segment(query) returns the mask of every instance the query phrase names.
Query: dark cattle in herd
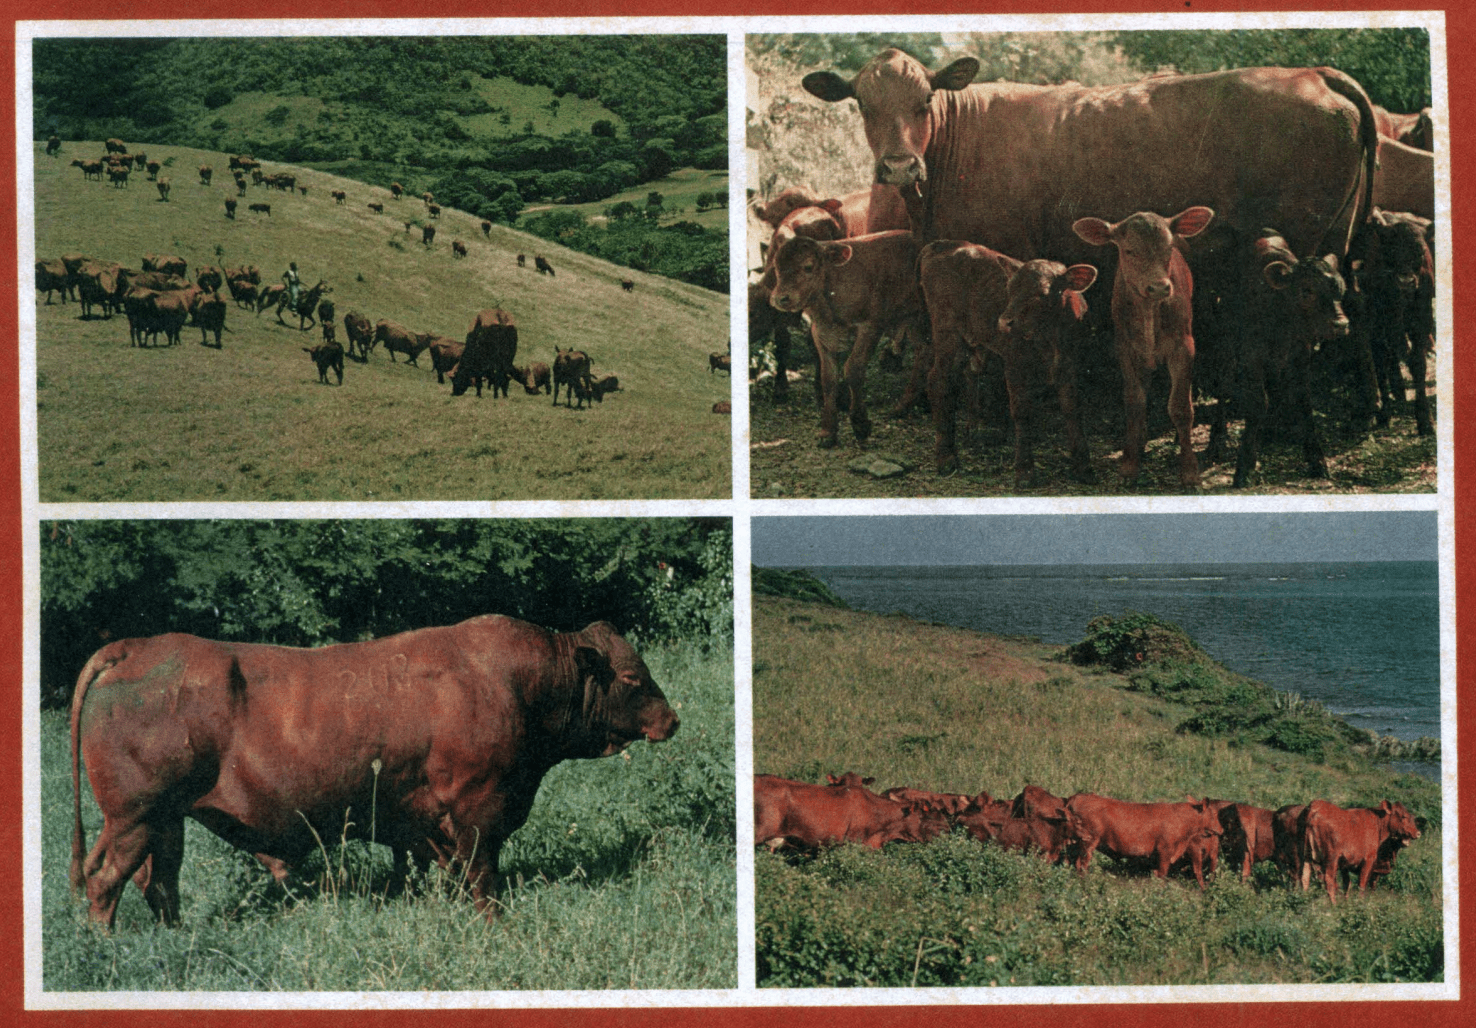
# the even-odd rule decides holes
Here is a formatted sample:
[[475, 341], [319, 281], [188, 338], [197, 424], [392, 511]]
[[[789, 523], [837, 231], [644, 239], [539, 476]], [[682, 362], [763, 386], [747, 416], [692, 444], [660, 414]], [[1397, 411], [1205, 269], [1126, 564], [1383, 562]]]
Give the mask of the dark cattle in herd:
[[[1356, 240], [1349, 257], [1358, 286], [1355, 315], [1356, 354], [1371, 361], [1376, 384], [1378, 418], [1381, 424], [1388, 425], [1391, 411], [1408, 407], [1402, 365], [1407, 363], [1414, 388], [1414, 414], [1419, 435], [1434, 433], [1426, 381], [1427, 359], [1435, 344], [1433, 256], [1427, 242], [1428, 221], [1411, 216], [1376, 210]], [[1360, 370], [1366, 395], [1371, 384], [1366, 367]]]
[[1192, 440], [1193, 408], [1192, 370], [1195, 352], [1192, 324], [1193, 280], [1186, 257], [1186, 240], [1203, 232], [1215, 215], [1208, 207], [1191, 207], [1170, 218], [1151, 212], [1138, 212], [1113, 225], [1096, 217], [1079, 219], [1072, 226], [1077, 235], [1093, 246], [1116, 246], [1118, 261], [1111, 302], [1115, 345], [1123, 378], [1125, 433], [1119, 474], [1130, 482], [1137, 479], [1146, 442], [1146, 377], [1161, 363], [1167, 366], [1172, 380], [1168, 408], [1179, 441], [1179, 477], [1182, 485], [1198, 485], [1199, 472]]
[[1330, 900], [1335, 903], [1337, 898], [1337, 877], [1341, 874], [1345, 893], [1351, 890], [1351, 878], [1356, 873], [1360, 891], [1367, 891], [1375, 872], [1388, 873], [1398, 850], [1421, 835], [1414, 819], [1402, 804], [1383, 801], [1380, 807], [1344, 809], [1323, 800], [1313, 800], [1301, 814], [1299, 828], [1300, 875], [1303, 889], [1307, 887], [1314, 871], [1321, 875]]
[[403, 353], [406, 357], [406, 363], [418, 366], [418, 357], [424, 350], [428, 344], [422, 341], [422, 336], [391, 320], [381, 319], [376, 323], [371, 345], [383, 344], [384, 348], [389, 355], [391, 362], [395, 362], [394, 353]]
[[351, 357], [357, 352], [359, 360], [367, 360], [368, 355], [374, 344], [374, 327], [367, 318], [357, 312], [351, 311], [344, 314], [343, 323], [348, 343], [347, 352]]
[[722, 371], [731, 375], [731, 355], [727, 353], [711, 353], [709, 356], [709, 373], [712, 374], [718, 371]]
[[60, 259], [37, 260], [35, 266], [37, 291], [46, 291], [46, 304], [51, 304], [52, 292], [59, 292], [63, 303], [67, 302], [69, 292], [74, 292], [75, 288], [65, 265]]
[[1384, 138], [1379, 145], [1379, 163], [1373, 188], [1372, 205], [1388, 210], [1403, 211], [1427, 218], [1435, 218], [1435, 202], [1432, 152]]
[[431, 225], [425, 225], [422, 229], [422, 244], [428, 246], [432, 245], [436, 232], [435, 226]]
[[[338, 385], [342, 385], [343, 378], [344, 356], [343, 348], [336, 341], [326, 342], [311, 348], [303, 347], [304, 352], [308, 353], [317, 368], [320, 384], [328, 384], [327, 374], [330, 369], [335, 372]], [[332, 326], [325, 325], [325, 329]]]
[[574, 406], [576, 382], [580, 384], [581, 389], [587, 391], [591, 370], [591, 362], [587, 353], [570, 348], [566, 350], [556, 347], [556, 354], [552, 370], [552, 402], [556, 405], [561, 385], [565, 389], [566, 406]]
[[271, 205], [263, 203], [253, 203], [249, 205], [248, 210], [255, 213], [263, 213], [270, 216], [271, 212]]
[[59, 153], [61, 146], [61, 139], [57, 136], [53, 134], [47, 139], [45, 151], [48, 156], [53, 156]]
[[924, 809], [879, 797], [861, 785], [817, 786], [767, 775], [756, 775], [754, 781], [755, 842], [777, 849], [782, 845], [810, 849], [847, 842], [860, 843], [876, 850], [891, 841], [926, 842], [947, 830], [947, 820]]
[[1190, 855], [1195, 878], [1203, 888], [1203, 851], [1195, 845], [1198, 841], [1223, 832], [1214, 811], [1203, 800], [1180, 803], [1133, 803], [1086, 793], [1077, 793], [1065, 802], [1069, 823], [1081, 845], [1076, 867], [1083, 871], [1089, 866], [1093, 853], [1099, 851], [1115, 859], [1138, 858], [1152, 860], [1155, 876], [1166, 877], [1170, 867], [1183, 856]]
[[797, 235], [785, 240], [773, 256], [774, 281], [769, 301], [777, 310], [807, 315], [820, 366], [822, 412], [819, 444], [823, 447], [835, 446], [837, 427], [837, 357], [849, 347], [843, 373], [851, 400], [850, 420], [855, 437], [862, 442], [870, 436], [871, 422], [866, 412], [863, 390], [866, 362], [878, 337], [907, 327], [919, 328], [927, 315], [916, 279], [917, 245], [910, 233], [898, 230], [830, 242]]
[[341, 205], [345, 203], [347, 198], [347, 195], [345, 191], [337, 190], [333, 190], [329, 193], [334, 200], [336, 205]]
[[453, 240], [452, 245], [453, 257], [460, 258], [465, 258], [468, 254], [468, 249], [465, 243], [459, 240]]
[[[558, 634], [503, 616], [483, 616], [450, 627], [428, 628], [367, 642], [308, 649], [218, 642], [181, 634], [115, 641], [97, 652], [81, 672], [72, 703], [71, 744], [76, 801], [70, 882], [87, 895], [91, 920], [111, 927], [122, 888], [134, 876], [156, 918], [176, 924], [186, 815], [258, 858], [280, 880], [328, 834], [369, 835], [372, 819], [357, 814], [345, 825], [345, 811], [374, 811], [373, 837], [391, 847], [395, 872], [402, 881], [412, 855], [418, 864], [458, 865], [477, 907], [492, 917], [499, 853], [506, 838], [525, 822], [543, 776], [562, 760], [613, 756], [638, 739], [663, 742], [678, 729], [678, 718], [635, 650], [605, 622]], [[81, 822], [79, 754], [103, 815], [103, 828], [89, 852]]]
[[193, 323], [200, 329], [202, 334], [201, 345], [208, 345], [208, 335], [213, 333], [216, 349], [222, 348], [222, 334], [225, 329], [226, 302], [214, 288], [202, 292], [196, 299], [192, 312]]
[[[551, 276], [555, 276], [554, 270], [545, 257], [536, 254], [534, 260], [537, 271], [541, 274], [545, 273]], [[521, 254], [520, 256], [520, 265], [521, 263]]]
[[634, 280], [627, 278], [621, 280], [622, 290], [626, 292], [632, 292], [634, 288]]
[[367, 205], [370, 210], [377, 214], [383, 214], [383, 203], [372, 202]]
[[198, 170], [201, 185], [210, 185], [213, 177], [213, 170], [211, 166], [201, 165]]
[[442, 336], [430, 336], [428, 342], [428, 350], [437, 378], [438, 384], [444, 384], [446, 374], [452, 373], [461, 359], [466, 343]]
[[466, 335], [464, 353], [452, 376], [452, 395], [457, 396], [464, 394], [469, 385], [475, 384], [476, 396], [481, 396], [483, 378], [489, 381], [494, 396], [508, 396], [510, 379], [517, 348], [518, 334], [516, 324], [511, 314], [501, 309], [482, 310], [474, 319]]
[[964, 826], [972, 836], [982, 842], [992, 842], [1004, 849], [1025, 852], [1037, 852], [1050, 863], [1057, 863], [1073, 839], [1068, 823], [1063, 820], [1047, 820], [1035, 817], [1018, 817], [997, 811], [966, 810], [958, 816], [958, 823]]
[[523, 269], [526, 265], [526, 255], [519, 253], [516, 257], [517, 266]]
[[510, 373], [512, 378], [523, 386], [527, 395], [537, 395], [541, 392], [551, 392], [551, 370], [548, 364], [540, 362], [536, 362], [524, 367], [514, 367]]
[[492, 226], [491, 222], [487, 220], [482, 220], [480, 225], [485, 237], [490, 237], [490, 230]]
[[988, 353], [1002, 357], [1015, 431], [1015, 471], [1017, 483], [1024, 484], [1033, 468], [1033, 395], [1041, 381], [1054, 379], [1067, 429], [1075, 476], [1090, 478], [1090, 462], [1076, 411], [1075, 328], [1087, 308], [1081, 293], [1096, 280], [1097, 270], [1089, 265], [1066, 266], [1050, 261], [1022, 262], [973, 243], [940, 240], [923, 247], [918, 262], [919, 278], [932, 324], [932, 368], [928, 377], [928, 394], [935, 430], [935, 452], [938, 474], [950, 474], [957, 466], [955, 411], [959, 396], [970, 396], [969, 423], [977, 419], [971, 403]]
[[188, 270], [188, 263], [181, 257], [170, 255], [145, 254], [142, 258], [141, 268], [144, 272], [156, 271], [166, 275], [181, 277], [187, 276]]
[[235, 198], [226, 198], [224, 202], [226, 217], [233, 220], [235, 219], [238, 202]]

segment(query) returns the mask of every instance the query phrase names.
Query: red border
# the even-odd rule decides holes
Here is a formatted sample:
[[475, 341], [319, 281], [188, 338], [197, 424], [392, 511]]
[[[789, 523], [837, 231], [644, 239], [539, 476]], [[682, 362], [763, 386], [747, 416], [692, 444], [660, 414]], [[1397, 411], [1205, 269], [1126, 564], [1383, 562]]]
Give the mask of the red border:
[[[905, 1024], [1118, 1025], [1179, 1027], [1189, 1018], [1201, 1025], [1334, 1024], [1369, 1022], [1434, 1026], [1476, 1024], [1476, 990], [1468, 984], [1460, 1001], [1433, 1002], [1184, 1004], [958, 1007], [498, 1010], [498, 1020], [523, 1026], [624, 1025], [657, 1020], [669, 1025], [738, 1026], [784, 1023], [871, 1028]], [[1084, 0], [1061, 4], [1033, 0], [956, 2], [880, 0], [765, 0], [735, 3], [720, 0], [547, 0], [505, 4], [442, 0], [402, 2], [339, 0], [299, 0], [234, 12], [248, 17], [345, 18], [467, 17], [766, 16], [799, 14], [1134, 13], [1441, 9], [1446, 5], [1239, 0], [1232, 5], [1186, 0], [1160, 3]], [[1458, 202], [1470, 180], [1465, 143], [1476, 130], [1476, 110], [1464, 99], [1476, 90], [1476, 64], [1461, 59], [1476, 50], [1476, 14], [1469, 8], [1445, 7], [1453, 185], [1452, 238], [1439, 240], [1451, 255], [1454, 272], [1455, 378], [1453, 407], [1440, 411], [1442, 420], [1455, 425], [1454, 479], [1457, 595], [1476, 596], [1476, 560], [1468, 560], [1462, 529], [1476, 526], [1470, 507], [1476, 426], [1462, 419], [1476, 384], [1473, 349], [1459, 338], [1459, 326], [1476, 323], [1471, 273], [1462, 267], [1463, 243], [1476, 229], [1472, 206]], [[0, 433], [0, 507], [9, 530], [0, 539], [0, 665], [5, 693], [17, 703], [22, 693], [22, 597], [19, 414]], [[484, 1011], [233, 1011], [141, 1011], [122, 1014], [125, 1023], [144, 1021], [159, 1028], [258, 1026], [264, 1019], [308, 1026], [469, 1026], [486, 1021]], [[23, 1010], [23, 885], [19, 859], [11, 860], [0, 894], [0, 1023], [38, 1026], [118, 1025], [121, 1014], [113, 1011], [29, 1012]], [[4, 0], [14, 33], [14, 21], [210, 16], [221, 9], [143, 8], [98, 0], [46, 0], [40, 3]], [[12, 856], [22, 852], [21, 711], [13, 706], [14, 717], [0, 717], [0, 754], [8, 755], [0, 801], [0, 832]], [[1474, 831], [1463, 832], [1460, 919], [1466, 929], [1460, 947], [1466, 979], [1476, 974], [1476, 889]], [[15, 283], [17, 223], [13, 203], [0, 203], [0, 251], [7, 283]], [[1476, 767], [1475, 719], [1466, 708], [1458, 711], [1460, 767]], [[8, 87], [0, 101], [0, 155], [14, 155], [15, 97]], [[20, 383], [14, 359], [0, 361], [0, 403], [18, 411]], [[0, 301], [0, 338], [18, 339], [18, 316], [8, 301]], [[14, 82], [15, 49], [0, 47], [0, 80]], [[1456, 678], [1462, 696], [1476, 687], [1470, 667], [1461, 667]], [[1460, 643], [1470, 634], [1458, 625]], [[1473, 805], [1466, 794], [1462, 812]]]

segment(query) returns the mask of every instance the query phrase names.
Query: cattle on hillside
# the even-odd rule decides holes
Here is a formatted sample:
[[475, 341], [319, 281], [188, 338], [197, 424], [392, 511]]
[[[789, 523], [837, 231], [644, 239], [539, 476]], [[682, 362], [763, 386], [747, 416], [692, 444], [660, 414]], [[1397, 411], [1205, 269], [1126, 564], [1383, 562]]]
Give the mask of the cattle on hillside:
[[467, 332], [462, 358], [452, 374], [452, 396], [463, 395], [470, 384], [475, 384], [476, 394], [480, 398], [483, 378], [490, 382], [493, 396], [508, 396], [510, 379], [518, 341], [518, 332], [513, 316], [503, 309], [487, 309], [477, 314]]
[[37, 290], [46, 292], [46, 304], [51, 305], [53, 292], [59, 292], [62, 304], [67, 302], [69, 292], [75, 291], [64, 262], [59, 259], [35, 261], [35, 278]]
[[436, 232], [436, 227], [432, 225], [426, 225], [422, 227], [422, 244], [428, 247], [432, 245]]
[[[74, 890], [86, 890], [91, 920], [111, 928], [121, 890], [136, 874], [152, 913], [166, 924], [177, 923], [186, 814], [257, 857], [280, 880], [329, 833], [372, 837], [391, 848], [396, 876], [403, 880], [410, 854], [456, 868], [478, 907], [492, 917], [499, 853], [506, 838], [525, 822], [544, 774], [562, 760], [612, 756], [636, 740], [665, 741], [680, 723], [637, 652], [606, 622], [576, 632], [557, 633], [495, 614], [371, 641], [311, 649], [217, 642], [181, 634], [115, 641], [97, 652], [82, 670], [72, 701], [71, 745], [77, 803], [69, 877]], [[88, 851], [80, 814], [80, 764], [84, 762], [103, 820], [101, 833]], [[345, 823], [344, 811], [375, 811]]]
[[774, 850], [784, 845], [808, 849], [850, 842], [878, 849], [888, 842], [927, 842], [948, 829], [946, 819], [921, 808], [888, 800], [859, 785], [819, 786], [766, 775], [754, 775], [754, 842]]
[[216, 349], [222, 348], [222, 334], [225, 329], [226, 304], [217, 291], [213, 289], [201, 293], [193, 305], [191, 312], [192, 321], [202, 332], [201, 345], [208, 345], [208, 335], [213, 333]]
[[1337, 878], [1341, 873], [1344, 893], [1351, 891], [1351, 878], [1356, 872], [1360, 891], [1366, 891], [1382, 857], [1386, 874], [1398, 850], [1422, 834], [1404, 805], [1384, 800], [1378, 808], [1343, 809], [1329, 802], [1315, 799], [1302, 812], [1299, 823], [1299, 854], [1302, 862], [1300, 874], [1302, 888], [1306, 890], [1313, 872], [1321, 873], [1331, 903], [1337, 902]]
[[482, 220], [480, 224], [481, 229], [484, 233], [484, 237], [490, 238], [490, 230], [492, 226], [491, 222], [487, 220]]
[[213, 175], [213, 168], [208, 165], [201, 165], [198, 169], [200, 184], [207, 186], [211, 184]]
[[[336, 373], [337, 384], [341, 386], [343, 381], [344, 353], [342, 346], [334, 340], [326, 340], [322, 344], [310, 348], [303, 347], [304, 352], [308, 353], [317, 368], [320, 384], [328, 385], [327, 373], [330, 369]], [[325, 329], [332, 326], [325, 325]]]
[[1171, 866], [1187, 853], [1191, 855], [1195, 877], [1202, 890], [1204, 883], [1201, 851], [1194, 845], [1197, 841], [1224, 832], [1206, 801], [1179, 803], [1133, 803], [1086, 793], [1077, 793], [1066, 801], [1068, 820], [1081, 846], [1076, 866], [1083, 873], [1089, 867], [1093, 853], [1099, 851], [1115, 859], [1140, 858], [1153, 860], [1155, 876], [1166, 877]]
[[445, 375], [454, 371], [461, 359], [465, 348], [465, 343], [444, 336], [426, 335], [427, 348], [431, 358], [433, 368], [436, 372], [438, 384], [445, 384]]
[[428, 345], [427, 337], [415, 333], [396, 322], [386, 319], [382, 319], [376, 323], [371, 345], [383, 344], [385, 351], [389, 354], [391, 362], [395, 363], [394, 353], [403, 353], [406, 357], [406, 363], [418, 366], [418, 357]]
[[235, 198], [226, 198], [224, 202], [226, 218], [233, 220], [235, 219], [238, 202]]
[[367, 361], [368, 355], [375, 343], [374, 336], [374, 327], [365, 316], [355, 311], [349, 311], [344, 315], [343, 322], [348, 345], [348, 353], [351, 358], [357, 353], [359, 361]]
[[575, 385], [579, 385], [581, 390], [588, 391], [591, 368], [591, 362], [587, 353], [572, 349], [562, 350], [556, 346], [556, 354], [552, 369], [552, 402], [556, 405], [561, 385], [565, 390], [566, 406], [573, 406], [576, 392]]
[[337, 205], [343, 205], [346, 201], [347, 195], [345, 191], [339, 190], [331, 190], [330, 194]]
[[263, 213], [270, 216], [271, 212], [271, 205], [264, 203], [251, 203], [248, 208], [249, 211], [257, 213]]
[[541, 274], [545, 273], [551, 276], [555, 276], [555, 272], [550, 263], [542, 255], [535, 255], [534, 261], [537, 271]]
[[468, 249], [466, 244], [459, 240], [453, 240], [452, 244], [453, 258], [465, 258], [468, 254]]
[[524, 367], [514, 367], [510, 372], [512, 379], [520, 383], [528, 395], [537, 395], [541, 392], [551, 392], [551, 370], [548, 364], [540, 362], [536, 362]]
[[60, 152], [61, 146], [61, 138], [54, 134], [47, 139], [45, 152], [49, 156], [55, 156]]

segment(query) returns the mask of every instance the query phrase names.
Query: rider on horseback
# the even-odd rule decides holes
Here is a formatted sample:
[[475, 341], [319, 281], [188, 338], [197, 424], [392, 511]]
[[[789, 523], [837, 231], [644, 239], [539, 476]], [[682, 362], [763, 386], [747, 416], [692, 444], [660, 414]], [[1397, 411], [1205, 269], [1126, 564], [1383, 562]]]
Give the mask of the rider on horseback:
[[289, 309], [295, 313], [298, 309], [300, 281], [296, 263], [291, 261], [289, 268], [282, 276], [288, 292]]

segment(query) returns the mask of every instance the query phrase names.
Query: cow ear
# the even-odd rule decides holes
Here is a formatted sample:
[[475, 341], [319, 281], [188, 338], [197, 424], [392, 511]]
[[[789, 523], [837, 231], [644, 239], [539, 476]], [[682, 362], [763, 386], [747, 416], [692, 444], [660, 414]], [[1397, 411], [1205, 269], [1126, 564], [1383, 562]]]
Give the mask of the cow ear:
[[964, 57], [956, 60], [940, 71], [933, 73], [930, 77], [930, 84], [934, 90], [962, 90], [972, 82], [979, 72], [980, 62], [973, 57]]
[[852, 83], [829, 71], [811, 72], [803, 78], [802, 83], [804, 89], [823, 101], [830, 102], [838, 102], [852, 97], [854, 93]]
[[1072, 290], [1065, 290], [1062, 294], [1062, 306], [1075, 321], [1081, 321], [1084, 317], [1088, 308], [1085, 300], [1079, 292]]
[[1077, 220], [1072, 226], [1073, 231], [1082, 239], [1091, 245], [1104, 246], [1112, 243], [1111, 232], [1111, 225], [1099, 218], [1088, 217]]
[[841, 209], [843, 205], [841, 200], [833, 198], [828, 198], [817, 205], [822, 209], [831, 214], [837, 214]]
[[835, 775], [827, 773], [825, 776], [828, 784], [835, 785], [839, 784], [840, 780]]
[[853, 255], [853, 249], [849, 244], [837, 243], [821, 247], [828, 263], [837, 266], [842, 266], [849, 262]]
[[1214, 216], [1213, 210], [1207, 207], [1195, 206], [1187, 209], [1173, 218], [1170, 223], [1170, 229], [1174, 234], [1183, 238], [1190, 238], [1200, 233], [1210, 223]]
[[1274, 261], [1263, 267], [1263, 277], [1269, 286], [1276, 290], [1283, 290], [1289, 285], [1292, 274], [1292, 269], [1287, 263], [1280, 261]]
[[868, 787], [875, 783], [875, 777], [866, 777], [862, 779], [862, 785]]
[[614, 671], [606, 655], [593, 647], [580, 646], [575, 648], [574, 659], [581, 681], [592, 679], [601, 690], [607, 688], [614, 678]]
[[1093, 266], [1085, 264], [1071, 265], [1067, 270], [1065, 277], [1065, 289], [1082, 292], [1088, 288], [1097, 280], [1098, 270]]

